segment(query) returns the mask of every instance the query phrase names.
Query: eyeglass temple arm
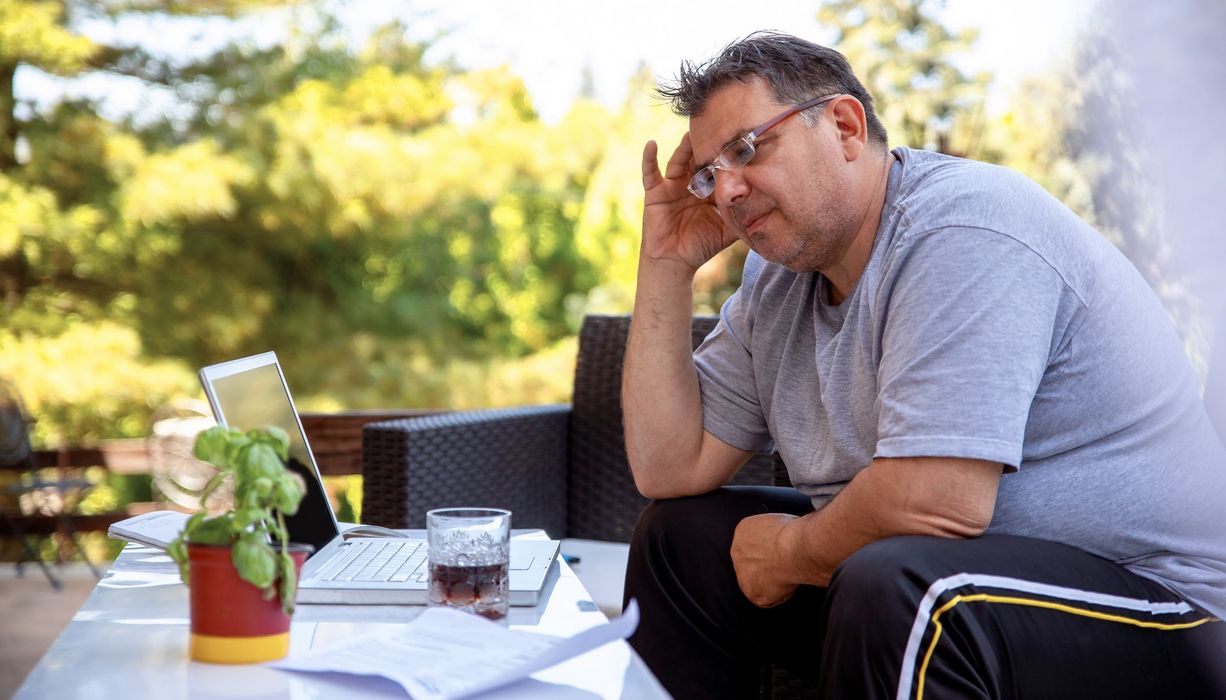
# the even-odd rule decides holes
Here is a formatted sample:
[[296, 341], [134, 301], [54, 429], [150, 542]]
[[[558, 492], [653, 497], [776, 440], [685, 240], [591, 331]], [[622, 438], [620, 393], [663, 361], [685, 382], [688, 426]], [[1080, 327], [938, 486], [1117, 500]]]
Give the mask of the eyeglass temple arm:
[[747, 134], [751, 139], [755, 139], [763, 133], [779, 123], [797, 113], [826, 101], [842, 96], [842, 92], [815, 98], [795, 106], [756, 128]]

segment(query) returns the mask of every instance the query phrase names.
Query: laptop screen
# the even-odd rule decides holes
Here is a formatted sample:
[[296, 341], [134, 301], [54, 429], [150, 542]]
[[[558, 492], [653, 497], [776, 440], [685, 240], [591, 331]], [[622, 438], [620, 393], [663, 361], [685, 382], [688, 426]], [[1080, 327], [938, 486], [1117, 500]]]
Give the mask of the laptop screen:
[[289, 393], [273, 354], [266, 354], [205, 368], [200, 375], [219, 423], [244, 431], [271, 425], [283, 429], [289, 437], [289, 468], [299, 474], [305, 483], [306, 493], [297, 513], [285, 519], [291, 541], [314, 545], [316, 553], [340, 533]]

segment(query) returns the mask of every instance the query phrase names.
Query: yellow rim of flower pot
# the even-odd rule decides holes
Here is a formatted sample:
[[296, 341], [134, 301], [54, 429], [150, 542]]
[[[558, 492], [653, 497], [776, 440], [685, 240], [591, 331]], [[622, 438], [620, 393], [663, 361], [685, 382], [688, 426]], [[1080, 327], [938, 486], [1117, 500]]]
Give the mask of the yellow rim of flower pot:
[[211, 663], [232, 664], [257, 663], [283, 658], [288, 654], [290, 638], [289, 632], [271, 635], [246, 637], [231, 637], [191, 634], [190, 645], [190, 655], [193, 660]]

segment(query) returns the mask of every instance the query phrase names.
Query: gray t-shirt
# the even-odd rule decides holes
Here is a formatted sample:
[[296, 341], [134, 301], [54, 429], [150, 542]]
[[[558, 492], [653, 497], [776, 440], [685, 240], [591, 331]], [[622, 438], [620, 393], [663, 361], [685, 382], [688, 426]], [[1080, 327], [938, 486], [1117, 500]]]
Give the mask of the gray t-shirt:
[[874, 458], [937, 456], [991, 460], [1006, 466], [989, 530], [1068, 543], [1113, 561], [1164, 585], [1219, 617], [1226, 617], [1226, 454], [1204, 412], [1196, 378], [1167, 314], [1136, 269], [1106, 240], [1035, 183], [1005, 168], [899, 147], [891, 170], [882, 218], [869, 262], [854, 290], [840, 305], [829, 304], [829, 282], [818, 273], [795, 273], [750, 254], [739, 291], [725, 303], [717, 329], [696, 352], [706, 429], [729, 445], [748, 450], [778, 449], [796, 486], [820, 508]]

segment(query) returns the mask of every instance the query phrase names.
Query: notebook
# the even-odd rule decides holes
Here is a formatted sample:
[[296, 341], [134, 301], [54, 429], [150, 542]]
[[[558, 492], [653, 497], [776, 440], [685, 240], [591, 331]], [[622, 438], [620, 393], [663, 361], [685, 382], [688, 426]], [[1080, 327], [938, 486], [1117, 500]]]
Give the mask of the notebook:
[[[302, 477], [307, 489], [297, 513], [285, 520], [291, 541], [313, 545], [315, 550], [304, 565], [299, 582], [297, 602], [328, 604], [427, 604], [426, 547], [424, 532], [400, 531], [366, 525], [342, 527], [332, 509], [278, 360], [272, 351], [202, 368], [199, 377], [218, 424], [242, 430], [271, 425], [284, 429], [290, 439], [288, 467]], [[558, 540], [511, 539], [510, 605], [531, 606], [538, 602], [558, 554]], [[458, 507], [490, 505], [457, 503]]]

